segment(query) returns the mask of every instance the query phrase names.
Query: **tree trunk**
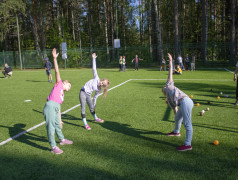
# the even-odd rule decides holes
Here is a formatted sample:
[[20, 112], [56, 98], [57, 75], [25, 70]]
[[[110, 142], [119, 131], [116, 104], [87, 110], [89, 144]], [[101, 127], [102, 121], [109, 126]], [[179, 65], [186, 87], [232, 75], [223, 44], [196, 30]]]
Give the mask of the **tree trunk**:
[[61, 27], [60, 14], [60, 7], [59, 0], [56, 0], [57, 10], [57, 19], [56, 17], [57, 21], [58, 28], [59, 34], [59, 38], [62, 38], [62, 32]]
[[151, 5], [150, 4], [152, 3], [148, 2], [147, 3], [147, 23], [148, 29], [149, 43], [150, 53], [150, 57], [152, 57], [152, 43], [151, 28], [151, 18], [150, 14], [151, 10]]
[[33, 18], [32, 25], [34, 37], [35, 48], [37, 52], [38, 56], [40, 52], [39, 41], [38, 37], [37, 24], [35, 9], [37, 5], [35, 7], [35, 2], [34, 0], [32, 1], [33, 7]]
[[93, 42], [92, 31], [91, 16], [91, 0], [89, 0], [88, 3], [88, 12], [87, 16], [88, 20], [88, 24], [89, 32], [88, 30], [90, 41], [90, 49], [92, 54], [93, 46]]
[[[42, 13], [42, 7], [40, 6], [40, 18], [39, 16], [40, 20], [40, 30], [41, 42], [41, 46], [42, 50], [45, 50], [46, 43], [45, 39], [44, 28], [46, 27], [43, 23], [43, 19], [44, 17]], [[40, 4], [40, 2], [38, 3]]]
[[207, 14], [208, 1], [206, 0], [202, 0], [202, 55], [204, 64], [208, 63], [207, 62], [207, 35], [208, 29]]
[[158, 60], [156, 60], [160, 63], [158, 64], [161, 64], [163, 56], [163, 50], [162, 43], [161, 34], [160, 19], [160, 4], [158, 8], [157, 0], [153, 0], [155, 9], [155, 14], [156, 26], [157, 42], [157, 50]]
[[113, 2], [115, 1], [111, 0], [111, 32], [112, 46], [113, 50], [112, 55], [112, 60], [115, 61], [115, 55], [114, 40], [114, 9], [113, 11], [114, 7], [114, 3]]
[[[142, 0], [139, 0], [139, 24], [140, 38], [140, 45], [142, 45], [142, 24], [141, 11], [141, 3], [140, 5], [141, 1]], [[156, 1], [157, 1], [158, 0], [156, 0]]]
[[177, 61], [177, 58], [180, 53], [179, 50], [179, 31], [178, 26], [179, 28], [178, 21], [178, 16], [179, 18], [178, 9], [178, 5], [177, 0], [174, 0], [174, 22], [175, 36], [174, 34], [175, 38], [175, 61]]
[[72, 7], [71, 11], [72, 25], [72, 32], [73, 40], [75, 41], [76, 40], [75, 35], [75, 26], [74, 13], [74, 2], [72, 2], [71, 7]]
[[123, 35], [124, 49], [124, 56], [126, 53], [126, 26], [125, 11], [125, 0], [123, 0], [122, 5], [122, 21], [123, 31]]
[[107, 56], [107, 61], [110, 62], [109, 51], [109, 49], [108, 44], [109, 46], [108, 41], [108, 29], [107, 25], [108, 27], [107, 22], [107, 7], [106, 0], [104, 0], [103, 5], [104, 3], [104, 8], [105, 22], [105, 34], [106, 42]]
[[231, 41], [230, 39], [231, 43], [230, 41], [231, 45], [230, 52], [231, 56], [230, 60], [230, 64], [234, 64], [236, 57], [236, 47], [235, 42], [236, 34], [235, 21], [236, 17], [235, 19], [236, 9], [236, 0], [231, 0]]

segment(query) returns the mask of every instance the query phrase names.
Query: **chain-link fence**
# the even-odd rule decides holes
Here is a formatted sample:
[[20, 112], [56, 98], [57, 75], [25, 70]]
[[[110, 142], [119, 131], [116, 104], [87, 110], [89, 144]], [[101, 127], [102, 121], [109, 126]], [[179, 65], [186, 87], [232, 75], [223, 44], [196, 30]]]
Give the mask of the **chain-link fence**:
[[[96, 52], [97, 56], [97, 67], [118, 67], [119, 57], [124, 55], [126, 58], [126, 67], [133, 67], [133, 63], [131, 61], [135, 56], [137, 54], [139, 58], [143, 59], [143, 61], [140, 61], [140, 67], [156, 67], [160, 65], [157, 59], [156, 55], [157, 47], [143, 46], [139, 47], [122, 47], [117, 49], [110, 47], [108, 49], [103, 47], [90, 49], [91, 48], [75, 48], [67, 50], [67, 60], [62, 59], [61, 52], [58, 58], [59, 67], [64, 68], [91, 67], [91, 56], [92, 52]], [[203, 63], [202, 54], [202, 47], [201, 43], [194, 44], [190, 43], [181, 43], [180, 50], [182, 58], [183, 57], [188, 54], [191, 62], [191, 55], [194, 54], [196, 58], [196, 66], [211, 67], [222, 67], [230, 65], [230, 45], [229, 43], [217, 43], [213, 42], [207, 44], [207, 63], [205, 64]], [[33, 50], [26, 50], [21, 52], [22, 69], [37, 68], [44, 68], [45, 61], [44, 60], [45, 57], [49, 57], [50, 61], [53, 62], [51, 51], [53, 50], [47, 50], [40, 52]], [[14, 68], [21, 68], [20, 57], [18, 51], [2, 51], [0, 54], [0, 67], [3, 67], [5, 62], [10, 66]], [[167, 54], [168, 52], [174, 55], [174, 45], [167, 44], [163, 46], [163, 53], [166, 60]]]

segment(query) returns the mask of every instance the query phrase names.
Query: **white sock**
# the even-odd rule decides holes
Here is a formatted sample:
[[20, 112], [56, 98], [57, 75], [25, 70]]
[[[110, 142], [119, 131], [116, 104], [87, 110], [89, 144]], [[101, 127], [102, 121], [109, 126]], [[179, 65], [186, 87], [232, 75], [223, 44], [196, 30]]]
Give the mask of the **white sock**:
[[86, 118], [83, 118], [83, 122], [85, 126], [87, 125], [87, 121]]

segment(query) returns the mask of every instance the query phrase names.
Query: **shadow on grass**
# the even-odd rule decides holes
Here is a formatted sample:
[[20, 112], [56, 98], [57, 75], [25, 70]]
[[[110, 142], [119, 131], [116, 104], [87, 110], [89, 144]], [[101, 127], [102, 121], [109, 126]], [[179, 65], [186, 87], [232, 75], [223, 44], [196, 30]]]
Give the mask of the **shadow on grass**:
[[21, 142], [22, 143], [30, 145], [30, 146], [44, 150], [48, 150], [50, 149], [39, 145], [33, 142], [35, 141], [48, 142], [46, 138], [43, 136], [39, 136], [35, 134], [28, 132], [24, 134], [20, 137], [15, 137], [17, 136], [16, 134], [24, 132], [25, 130], [26, 125], [24, 124], [19, 123], [17, 124], [16, 124], [12, 127], [4, 126], [0, 125], [0, 127], [7, 128], [9, 129], [9, 133], [10, 137], [17, 141]]
[[63, 153], [62, 155], [53, 155], [51, 161], [44, 158], [38, 156], [34, 157], [29, 156], [25, 157], [24, 155], [21, 157], [13, 157], [9, 155], [5, 154], [5, 155], [1, 154], [0, 159], [1, 163], [0, 167], [1, 167], [1, 179], [125, 179], [125, 177], [118, 175], [113, 174], [112, 172], [101, 169], [97, 167], [92, 167], [80, 165], [78, 162], [77, 165], [67, 164], [72, 161], [64, 161], [64, 156], [67, 153]]
[[141, 129], [137, 129], [133, 128], [129, 125], [127, 124], [122, 124], [117, 122], [113, 122], [107, 121], [99, 125], [103, 126], [102, 127], [112, 131], [115, 132], [130, 136], [137, 138], [139, 138], [150, 141], [167, 145], [171, 146], [174, 147], [178, 146], [172, 143], [147, 137], [143, 136], [148, 134], [151, 135], [165, 135], [167, 134], [156, 131], [150, 131]]
[[192, 123], [193, 126], [204, 128], [215, 130], [223, 131], [228, 132], [234, 133], [238, 133], [238, 132], [237, 128], [230, 127], [220, 126], [216, 125], [206, 124]]

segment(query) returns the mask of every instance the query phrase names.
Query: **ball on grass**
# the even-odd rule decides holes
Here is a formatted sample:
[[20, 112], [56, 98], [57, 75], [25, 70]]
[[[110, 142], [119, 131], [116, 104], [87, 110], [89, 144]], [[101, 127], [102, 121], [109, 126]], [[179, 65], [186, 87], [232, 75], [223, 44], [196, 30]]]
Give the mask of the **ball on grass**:
[[220, 96], [217, 96], [217, 99], [220, 99]]
[[207, 106], [206, 111], [209, 111], [211, 109], [208, 107]]
[[200, 106], [200, 104], [198, 103], [195, 105]]
[[221, 96], [223, 93], [224, 92], [220, 92]]
[[215, 146], [219, 145], [219, 141], [218, 140], [214, 140], [214, 145], [217, 145]]
[[193, 98], [193, 95], [190, 95], [190, 98]]

